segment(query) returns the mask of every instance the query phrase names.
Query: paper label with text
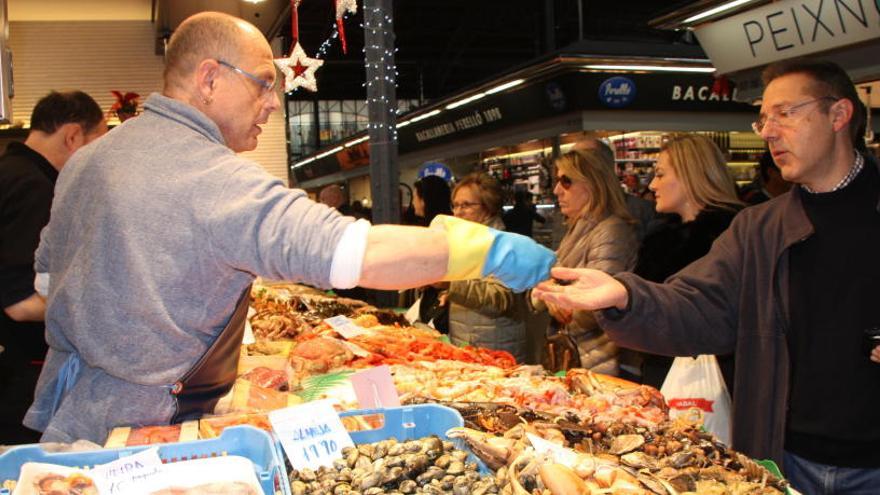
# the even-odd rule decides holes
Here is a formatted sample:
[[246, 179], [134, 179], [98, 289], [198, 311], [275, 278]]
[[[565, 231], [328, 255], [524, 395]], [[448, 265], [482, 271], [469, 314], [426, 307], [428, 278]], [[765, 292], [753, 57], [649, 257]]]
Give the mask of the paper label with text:
[[296, 469], [308, 468], [315, 469], [321, 466], [332, 466], [333, 460], [342, 458], [341, 449], [355, 445], [343, 425], [330, 400], [320, 400], [270, 412], [269, 417], [273, 429], [281, 442], [283, 448], [292, 466]]
[[346, 339], [349, 339], [369, 332], [368, 330], [356, 324], [346, 316], [340, 315], [323, 320], [335, 330], [339, 335]]
[[163, 465], [158, 453], [158, 448], [154, 447], [120, 459], [95, 467], [90, 473], [100, 493], [109, 495], [150, 493], [150, 487], [155, 486], [157, 479], [163, 478]]

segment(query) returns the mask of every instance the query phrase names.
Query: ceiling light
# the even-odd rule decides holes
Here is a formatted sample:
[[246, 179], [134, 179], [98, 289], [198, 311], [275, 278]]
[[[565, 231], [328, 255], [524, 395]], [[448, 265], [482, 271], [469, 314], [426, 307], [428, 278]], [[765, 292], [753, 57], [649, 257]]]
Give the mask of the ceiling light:
[[369, 136], [363, 136], [363, 137], [350, 141], [344, 144], [344, 147], [350, 147], [365, 141], [369, 139]]
[[478, 93], [471, 96], [446, 105], [445, 109], [452, 109], [463, 105], [480, 99], [486, 96], [486, 93]]
[[296, 168], [307, 164], [313, 162], [317, 158], [313, 157], [311, 157], [294, 164], [292, 168]]
[[525, 82], [525, 79], [519, 79], [511, 81], [497, 86], [486, 91], [485, 94], [492, 94], [514, 87], [519, 85]]
[[699, 20], [734, 8], [754, 1], [755, 0], [734, 0], [692, 16], [681, 22], [685, 24], [691, 23]]
[[607, 70], [612, 71], [616, 70], [625, 71], [669, 72], [685, 72], [708, 73], [715, 72], [715, 67], [698, 67], [676, 66], [644, 65], [587, 65], [583, 68], [597, 70]]
[[336, 153], [343, 150], [343, 146], [337, 146], [337, 147], [322, 153], [316, 156], [315, 155], [315, 159], [321, 159], [325, 157]]
[[255, 4], [261, 3], [265, 0], [244, 0], [245, 2]]
[[397, 123], [396, 126], [398, 129], [406, 126], [410, 124], [411, 124], [411, 120], [406, 120]]

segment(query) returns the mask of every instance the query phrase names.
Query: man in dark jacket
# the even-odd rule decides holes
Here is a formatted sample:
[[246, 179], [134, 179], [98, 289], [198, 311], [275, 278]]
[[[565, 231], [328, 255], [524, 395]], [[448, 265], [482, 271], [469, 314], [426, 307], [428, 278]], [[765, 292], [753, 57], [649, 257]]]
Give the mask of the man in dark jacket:
[[31, 119], [31, 129], [24, 143], [11, 142], [0, 159], [0, 300], [3, 310], [0, 314], [0, 343], [5, 349], [0, 355], [0, 444], [28, 443], [37, 441], [40, 434], [23, 426], [22, 419], [32, 398], [41, 363], [47, 350], [43, 326], [45, 302], [34, 290], [34, 255], [42, 228], [48, 223], [54, 188], [58, 173], [75, 150], [108, 131], [101, 108], [89, 95], [79, 91], [62, 93], [53, 92], [41, 99], [34, 108]]
[[736, 351], [736, 386], [733, 403], [733, 446], [751, 456], [779, 461], [794, 487], [806, 493], [875, 493], [880, 483], [880, 426], [876, 412], [880, 409], [880, 346], [867, 344], [865, 331], [880, 324], [877, 298], [880, 275], [880, 172], [877, 161], [861, 154], [866, 112], [848, 75], [836, 64], [797, 60], [770, 65], [764, 72], [765, 87], [760, 116], [754, 127], [766, 141], [783, 178], [796, 184], [791, 191], [760, 205], [743, 210], [705, 256], [661, 284], [647, 282], [629, 273], [614, 278], [596, 271], [554, 271], [553, 277], [577, 280], [571, 285], [544, 284], [533, 293], [551, 302], [581, 309], [605, 309], [597, 316], [604, 329], [618, 344], [670, 355], [722, 354]]

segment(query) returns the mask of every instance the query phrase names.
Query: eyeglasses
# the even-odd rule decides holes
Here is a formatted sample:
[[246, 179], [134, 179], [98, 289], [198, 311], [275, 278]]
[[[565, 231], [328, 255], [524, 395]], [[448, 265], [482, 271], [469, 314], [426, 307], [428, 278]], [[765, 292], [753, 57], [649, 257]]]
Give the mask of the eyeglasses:
[[469, 210], [481, 206], [481, 203], [475, 202], [453, 202], [451, 206], [452, 206], [452, 210]]
[[824, 100], [830, 100], [837, 101], [838, 98], [830, 96], [824, 96], [800, 103], [781, 107], [767, 115], [760, 116], [758, 120], [752, 123], [752, 128], [755, 133], [761, 134], [768, 122], [774, 122], [777, 126], [784, 127], [790, 127], [796, 120], [798, 110], [810, 104]]
[[262, 88], [261, 97], [272, 92], [275, 86], [277, 80], [270, 82], [251, 73], [243, 70], [236, 66], [219, 59], [216, 61], [221, 65], [226, 67], [241, 75], [242, 75], [255, 82]]
[[557, 184], [561, 186], [563, 189], [568, 190], [571, 186], [573, 182], [572, 179], [565, 175], [562, 175], [557, 177]]

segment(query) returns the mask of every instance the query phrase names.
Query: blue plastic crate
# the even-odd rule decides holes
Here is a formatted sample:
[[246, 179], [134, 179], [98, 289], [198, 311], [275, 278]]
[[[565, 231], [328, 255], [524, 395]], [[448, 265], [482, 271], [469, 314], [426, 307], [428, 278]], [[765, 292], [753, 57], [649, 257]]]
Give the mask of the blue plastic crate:
[[[339, 416], [384, 415], [384, 425], [380, 428], [372, 430], [350, 432], [353, 441], [357, 444], [378, 442], [390, 438], [394, 438], [400, 441], [412, 440], [432, 435], [448, 440], [446, 433], [450, 428], [464, 426], [464, 422], [459, 412], [452, 408], [436, 404], [420, 404], [393, 408], [356, 410], [342, 412]], [[482, 474], [488, 474], [492, 471], [477, 457], [473, 454], [467, 444], [461, 439], [453, 439], [454, 447], [468, 452], [470, 461], [477, 463], [479, 470]]]
[[[68, 453], [47, 453], [37, 444], [14, 447], [0, 456], [0, 480], [17, 480], [22, 465], [27, 462], [41, 462], [85, 469], [89, 469], [97, 465], [104, 464], [155, 446], [159, 446], [159, 455], [163, 462], [175, 462], [193, 459], [231, 455], [241, 456], [251, 460], [256, 474], [265, 495], [274, 495], [277, 491], [285, 495], [290, 495], [289, 485], [283, 461], [278, 452], [271, 436], [262, 430], [249, 426], [234, 426], [224, 430], [219, 438], [185, 442]], [[0, 489], [0, 495], [8, 495], [10, 491]]]
[[392, 408], [368, 409], [347, 411], [340, 413], [340, 417], [380, 415], [384, 416], [383, 427], [372, 430], [350, 432], [352, 439], [356, 444], [378, 442], [392, 437], [400, 441], [411, 440], [433, 435], [446, 439], [446, 431], [451, 428], [464, 426], [464, 422], [458, 411], [449, 407], [433, 404], [421, 404]]

